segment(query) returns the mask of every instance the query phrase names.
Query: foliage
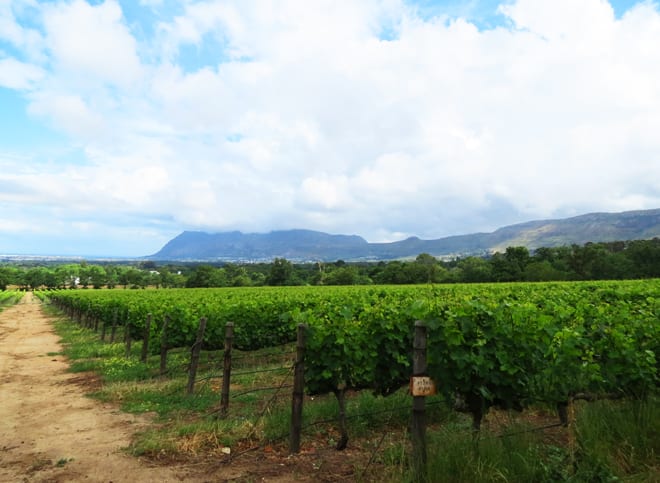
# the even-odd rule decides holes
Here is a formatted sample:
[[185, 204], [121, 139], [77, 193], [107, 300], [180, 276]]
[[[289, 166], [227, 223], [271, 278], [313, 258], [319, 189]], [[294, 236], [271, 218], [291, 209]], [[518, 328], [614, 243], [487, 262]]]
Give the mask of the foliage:
[[422, 253], [413, 260], [398, 260], [374, 262], [346, 262], [340, 259], [334, 263], [294, 263], [283, 258], [276, 258], [270, 263], [252, 263], [240, 265], [227, 262], [163, 264], [151, 261], [115, 263], [95, 263], [27, 262], [23, 264], [0, 264], [0, 291], [13, 286], [25, 289], [101, 288], [121, 287], [136, 289], [151, 287], [162, 288], [190, 288], [304, 285], [349, 285], [455, 283], [460, 282], [476, 283], [489, 282], [633, 279], [660, 277], [660, 238], [648, 240], [624, 241], [555, 247], [541, 247], [531, 253], [526, 247], [508, 247], [504, 252], [482, 257], [471, 256], [449, 260], [439, 260], [427, 253]]
[[[235, 322], [235, 347], [250, 350], [278, 345], [294, 340], [296, 324], [306, 323], [305, 384], [308, 394], [338, 393], [348, 388], [372, 390], [376, 395], [388, 396], [407, 384], [411, 373], [414, 321], [423, 320], [428, 328], [428, 373], [437, 383], [443, 399], [455, 407], [472, 413], [475, 428], [491, 406], [519, 410], [535, 404], [561, 405], [580, 398], [620, 398], [641, 404], [656, 400], [659, 379], [660, 329], [660, 279], [631, 281], [473, 284], [329, 287], [256, 287], [209, 289], [171, 289], [142, 291], [108, 290], [65, 290], [47, 293], [49, 298], [70, 310], [111, 323], [115, 313], [136, 339], [142, 335], [147, 314], [153, 314], [150, 347], [157, 349], [164, 317], [170, 317], [168, 340], [171, 347], [190, 347], [200, 316], [208, 319], [204, 348], [222, 348], [226, 322]], [[565, 468], [549, 454], [513, 447], [524, 456], [537, 458], [536, 463], [519, 468], [530, 480], [568, 478]], [[587, 442], [579, 455], [584, 463], [579, 471], [595, 478], [616, 473], [597, 451], [587, 450]], [[117, 377], [136, 372], [137, 368], [112, 359], [103, 370]], [[505, 444], [486, 449], [506, 460], [511, 453]], [[634, 449], [624, 455], [635, 465], [641, 466]], [[652, 446], [644, 461], [655, 451]]]
[[410, 373], [413, 326], [416, 319], [424, 320], [429, 328], [428, 357], [430, 375], [442, 382], [441, 389], [449, 401], [457, 401], [474, 415], [476, 424], [491, 406], [520, 409], [535, 400], [561, 404], [580, 392], [643, 398], [657, 386], [660, 345], [660, 281], [527, 284], [408, 286], [249, 288], [141, 291], [62, 291], [50, 293], [50, 299], [76, 313], [81, 311], [110, 325], [116, 315], [136, 339], [141, 338], [148, 313], [153, 315], [150, 348], [158, 351], [164, 317], [170, 317], [167, 339], [171, 347], [192, 346], [200, 317], [208, 318], [204, 342], [206, 348], [222, 348], [226, 322], [235, 323], [235, 345], [241, 349], [257, 349], [294, 341], [296, 323], [308, 324], [306, 370], [307, 389], [312, 393], [332, 392], [346, 387], [369, 388], [380, 394], [388, 394], [407, 382]]
[[0, 306], [15, 304], [19, 302], [23, 295], [23, 292], [13, 291], [0, 291]]

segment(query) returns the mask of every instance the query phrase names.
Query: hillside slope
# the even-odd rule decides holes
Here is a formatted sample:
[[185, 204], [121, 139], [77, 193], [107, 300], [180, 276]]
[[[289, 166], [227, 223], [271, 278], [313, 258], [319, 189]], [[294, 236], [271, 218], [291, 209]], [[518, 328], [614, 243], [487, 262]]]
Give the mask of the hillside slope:
[[308, 230], [296, 230], [276, 231], [265, 234], [245, 234], [236, 231], [212, 234], [201, 232], [186, 231], [171, 240], [157, 253], [147, 258], [162, 260], [190, 260], [267, 261], [279, 257], [295, 261], [324, 260], [384, 260], [411, 257], [424, 253], [440, 256], [483, 254], [488, 252], [503, 251], [509, 246], [525, 246], [531, 249], [592, 242], [641, 239], [660, 237], [660, 209], [616, 213], [592, 213], [564, 219], [530, 221], [501, 228], [493, 232], [453, 236], [432, 240], [424, 240], [414, 237], [391, 243], [369, 243], [361, 237], [353, 235], [334, 235]]

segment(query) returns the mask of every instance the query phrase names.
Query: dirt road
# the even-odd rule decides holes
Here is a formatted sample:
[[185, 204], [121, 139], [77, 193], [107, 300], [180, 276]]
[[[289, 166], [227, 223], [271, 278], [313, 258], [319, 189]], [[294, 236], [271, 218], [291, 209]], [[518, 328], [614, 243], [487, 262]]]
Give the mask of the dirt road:
[[29, 292], [21, 302], [0, 312], [0, 482], [154, 482], [202, 481], [187, 472], [185, 468], [149, 466], [146, 462], [122, 453], [122, 448], [128, 446], [131, 437], [142, 424], [140, 418], [122, 413], [111, 407], [85, 397], [82, 388], [73, 381], [78, 376], [66, 372], [68, 366], [63, 356], [57, 355], [61, 350], [58, 340], [37, 299]]

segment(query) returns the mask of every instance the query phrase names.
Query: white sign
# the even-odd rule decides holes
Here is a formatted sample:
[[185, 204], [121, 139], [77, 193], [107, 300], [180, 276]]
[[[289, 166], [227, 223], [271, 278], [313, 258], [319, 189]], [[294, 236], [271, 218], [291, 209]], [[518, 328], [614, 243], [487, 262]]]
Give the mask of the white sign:
[[434, 382], [430, 377], [426, 376], [412, 376], [410, 382], [410, 391], [413, 396], [429, 396], [437, 394], [436, 386]]

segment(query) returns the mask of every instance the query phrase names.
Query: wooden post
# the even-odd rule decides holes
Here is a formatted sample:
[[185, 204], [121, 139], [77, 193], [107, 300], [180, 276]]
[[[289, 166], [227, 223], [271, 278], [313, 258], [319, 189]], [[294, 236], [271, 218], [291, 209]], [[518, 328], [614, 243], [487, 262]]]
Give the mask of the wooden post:
[[162, 330], [161, 337], [160, 360], [160, 376], [164, 375], [167, 371], [167, 353], [168, 349], [167, 336], [167, 330], [169, 323], [169, 315], [165, 315]]
[[148, 350], [150, 334], [150, 330], [152, 318], [152, 314], [149, 313], [146, 320], [144, 333], [143, 336], [143, 341], [141, 355], [141, 362], [146, 363], [148, 355]]
[[[413, 479], [417, 482], [424, 482], [428, 481], [427, 466], [426, 429], [425, 406], [425, 396], [413, 396], [411, 433], [412, 441], [412, 451]], [[413, 347], [413, 377], [426, 375], [427, 369], [426, 351], [427, 343], [427, 328], [423, 321], [416, 321], [415, 325]]]
[[345, 449], [349, 440], [347, 423], [346, 418], [346, 402], [345, 398], [346, 390], [346, 383], [342, 383], [333, 391], [337, 400], [339, 408], [339, 419], [340, 437], [335, 449], [340, 451]]
[[305, 336], [306, 326], [300, 323], [297, 328], [297, 347], [296, 360], [294, 368], [294, 379], [292, 399], [292, 412], [290, 434], [290, 453], [298, 453], [300, 450], [300, 444], [302, 424], [303, 399], [304, 393], [304, 366], [305, 344]]
[[106, 316], [104, 316], [102, 320], [101, 329], [101, 333], [100, 340], [103, 342], [105, 342], [106, 333], [107, 329], [107, 323]]
[[187, 387], [187, 394], [192, 394], [194, 389], [195, 380], [198, 367], [203, 338], [207, 320], [205, 317], [201, 317], [196, 341], [192, 347], [191, 352], [191, 362], [189, 372], [189, 377]]
[[131, 345], [132, 341], [130, 333], [130, 321], [126, 320], [124, 324], [124, 338], [126, 350], [125, 351], [125, 357], [129, 359], [131, 352]]
[[229, 321], [226, 325], [224, 353], [224, 357], [223, 374], [221, 396], [221, 404], [220, 413], [221, 417], [225, 417], [227, 415], [229, 403], [230, 384], [231, 376], [231, 355], [233, 343], [233, 337], [234, 323]]
[[113, 320], [112, 324], [111, 333], [110, 343], [114, 343], [115, 339], [117, 325], [118, 317], [118, 310], [116, 307], [113, 312]]
[[90, 328], [90, 330], [93, 326], [93, 322], [92, 318], [91, 309], [92, 304], [90, 301], [87, 306], [87, 309], [84, 315], [84, 327], [86, 328]]
[[574, 476], [576, 465], [576, 455], [577, 447], [575, 427], [575, 402], [573, 398], [569, 398], [567, 408], [567, 417], [568, 439], [569, 476]]

